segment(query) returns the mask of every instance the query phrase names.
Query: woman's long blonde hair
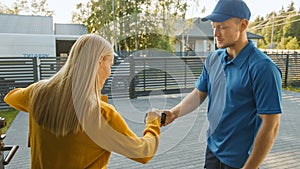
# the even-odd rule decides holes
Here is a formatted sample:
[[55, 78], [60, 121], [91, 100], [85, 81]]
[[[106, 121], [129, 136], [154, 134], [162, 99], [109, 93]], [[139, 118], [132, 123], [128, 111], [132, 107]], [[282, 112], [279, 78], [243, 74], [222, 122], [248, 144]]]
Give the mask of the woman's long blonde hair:
[[72, 47], [66, 63], [53, 77], [47, 80], [38, 81], [33, 90], [32, 105], [32, 115], [37, 123], [44, 128], [49, 130], [54, 134], [58, 136], [61, 135], [63, 136], [69, 133], [76, 133], [80, 131], [84, 128], [84, 122], [86, 119], [91, 117], [90, 114], [95, 113], [99, 113], [101, 92], [102, 87], [99, 81], [99, 74], [98, 72], [100, 63], [105, 57], [109, 56], [113, 57], [113, 50], [110, 44], [100, 36], [92, 34], [88, 34], [80, 37]]

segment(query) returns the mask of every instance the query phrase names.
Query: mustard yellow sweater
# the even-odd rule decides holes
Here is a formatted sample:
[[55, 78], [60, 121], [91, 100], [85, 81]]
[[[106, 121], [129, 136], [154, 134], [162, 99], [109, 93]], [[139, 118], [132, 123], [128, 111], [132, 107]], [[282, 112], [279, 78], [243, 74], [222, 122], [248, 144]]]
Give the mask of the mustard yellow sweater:
[[[29, 127], [31, 151], [31, 169], [89, 169], [93, 168], [97, 169], [106, 168], [111, 152], [106, 150], [91, 140], [85, 132], [81, 132], [76, 134], [69, 134], [65, 136], [56, 136], [46, 129], [43, 128], [37, 124], [35, 120], [31, 115], [30, 104], [31, 102], [30, 93], [34, 85], [32, 85], [26, 88], [18, 88], [9, 92], [3, 100], [12, 107], [21, 111], [28, 112], [29, 114]], [[117, 149], [112, 148], [112, 151], [116, 150], [117, 154], [119, 149], [121, 149], [125, 152], [131, 153], [135, 155], [135, 157], [143, 157], [139, 158], [127, 157], [142, 163], [147, 163], [152, 158], [154, 153], [157, 149], [159, 142], [160, 126], [158, 118], [151, 119], [147, 120], [145, 129], [143, 133], [144, 136], [140, 138], [129, 128], [125, 121], [112, 105], [101, 101], [101, 112], [110, 126], [116, 131], [122, 135], [130, 137], [130, 142], [125, 143], [120, 141], [119, 138], [114, 137], [101, 130], [97, 131], [99, 135], [109, 141], [109, 143], [119, 148]], [[145, 158], [145, 154], [152, 154], [151, 156]]]

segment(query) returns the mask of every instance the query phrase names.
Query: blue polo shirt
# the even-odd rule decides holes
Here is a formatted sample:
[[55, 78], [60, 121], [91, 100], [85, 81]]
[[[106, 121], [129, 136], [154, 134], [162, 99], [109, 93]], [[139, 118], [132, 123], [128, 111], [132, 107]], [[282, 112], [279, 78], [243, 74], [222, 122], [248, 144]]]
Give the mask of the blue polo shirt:
[[281, 113], [281, 71], [270, 58], [255, 47], [253, 43], [250, 41], [244, 48], [234, 59], [230, 60], [225, 48], [216, 51], [208, 56], [201, 74], [195, 84], [197, 89], [203, 92], [207, 92], [209, 100], [207, 117], [209, 122], [209, 127], [207, 131], [207, 140], [208, 146], [220, 161], [229, 166], [237, 168], [241, 168], [246, 161], [252, 148], [255, 137], [261, 123], [260, 114], [276, 114]]

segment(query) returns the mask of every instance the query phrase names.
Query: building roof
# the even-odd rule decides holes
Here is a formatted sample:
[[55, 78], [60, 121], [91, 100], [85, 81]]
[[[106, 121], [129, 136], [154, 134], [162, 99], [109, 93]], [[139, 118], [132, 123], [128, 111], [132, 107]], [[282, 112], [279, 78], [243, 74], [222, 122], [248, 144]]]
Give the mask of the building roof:
[[264, 37], [250, 32], [247, 32], [247, 37], [250, 39], [263, 39]]
[[175, 36], [179, 38], [180, 37], [182, 37], [182, 34], [185, 38], [188, 35], [189, 38], [194, 38], [198, 39], [199, 38], [203, 39], [204, 38], [214, 38], [212, 37], [208, 37], [213, 35], [211, 27], [211, 25], [205, 24], [201, 21], [198, 22], [197, 20], [192, 21], [192, 24], [190, 25], [185, 21], [184, 20], [180, 20], [180, 21], [175, 22], [174, 26], [175, 32]]

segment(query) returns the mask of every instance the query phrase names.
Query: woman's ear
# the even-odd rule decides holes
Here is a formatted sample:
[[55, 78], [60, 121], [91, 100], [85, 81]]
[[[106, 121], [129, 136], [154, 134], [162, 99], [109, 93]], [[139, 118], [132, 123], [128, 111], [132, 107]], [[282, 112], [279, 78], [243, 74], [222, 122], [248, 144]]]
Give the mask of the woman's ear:
[[99, 65], [101, 65], [103, 61], [103, 57], [101, 57], [98, 62]]

